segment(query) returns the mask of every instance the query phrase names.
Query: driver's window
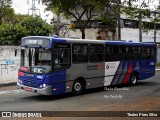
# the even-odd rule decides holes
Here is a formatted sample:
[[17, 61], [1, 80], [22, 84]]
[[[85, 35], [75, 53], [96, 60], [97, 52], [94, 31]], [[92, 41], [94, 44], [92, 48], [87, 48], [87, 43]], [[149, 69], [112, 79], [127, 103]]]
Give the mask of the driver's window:
[[53, 56], [54, 60], [53, 58], [54, 65], [54, 69], [55, 71], [69, 68], [71, 63], [71, 49], [70, 44], [58, 43], [56, 43], [54, 49], [54, 58]]

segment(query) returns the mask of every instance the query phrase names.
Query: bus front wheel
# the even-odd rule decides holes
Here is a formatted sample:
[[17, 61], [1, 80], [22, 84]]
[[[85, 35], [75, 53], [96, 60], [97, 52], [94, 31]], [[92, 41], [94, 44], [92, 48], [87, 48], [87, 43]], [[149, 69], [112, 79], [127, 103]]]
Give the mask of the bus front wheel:
[[84, 84], [83, 81], [79, 80], [76, 80], [73, 84], [72, 91], [73, 95], [79, 95], [83, 93], [85, 86], [84, 88]]
[[137, 80], [138, 78], [136, 73], [132, 73], [130, 79], [131, 86], [132, 85], [136, 85], [137, 84]]

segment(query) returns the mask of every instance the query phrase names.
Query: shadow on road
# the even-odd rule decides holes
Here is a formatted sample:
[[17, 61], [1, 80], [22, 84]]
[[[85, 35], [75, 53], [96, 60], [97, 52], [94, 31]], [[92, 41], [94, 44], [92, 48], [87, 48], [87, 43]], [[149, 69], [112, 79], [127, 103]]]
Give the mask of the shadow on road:
[[140, 85], [145, 86], [155, 86], [159, 85], [159, 83], [152, 81], [153, 82], [149, 81], [137, 81], [139, 82], [135, 85], [138, 86], [142, 86]]
[[29, 100], [43, 101], [50, 101], [62, 99], [67, 98], [74, 97], [78, 97], [89, 94], [94, 93], [100, 92], [104, 91], [104, 87], [100, 87], [102, 88], [97, 88], [86, 90], [82, 95], [76, 96], [72, 95], [72, 93], [61, 94], [57, 95], [50, 96], [40, 95], [36, 95], [36, 94], [33, 96], [29, 96], [21, 98], [23, 99], [29, 99], [27, 100], [31, 99]]

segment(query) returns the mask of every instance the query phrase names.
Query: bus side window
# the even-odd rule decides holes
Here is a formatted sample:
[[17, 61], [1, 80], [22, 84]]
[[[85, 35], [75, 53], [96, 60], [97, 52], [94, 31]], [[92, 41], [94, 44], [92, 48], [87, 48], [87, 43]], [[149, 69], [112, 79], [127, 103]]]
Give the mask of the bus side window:
[[105, 60], [106, 62], [111, 61], [112, 61], [112, 46], [110, 45], [105, 45]]
[[133, 52], [134, 60], [138, 60], [141, 59], [141, 47], [139, 46], [133, 46], [132, 48]]
[[102, 62], [103, 60], [104, 53], [104, 49], [103, 45], [97, 45], [91, 44], [90, 47], [89, 52], [90, 58], [90, 62], [93, 63], [98, 62]]
[[72, 57], [73, 59], [72, 58], [73, 63], [87, 63], [88, 61], [88, 45], [82, 44], [74, 44], [73, 47]]
[[151, 59], [154, 59], [155, 54], [154, 49], [155, 48], [151, 48]]
[[71, 45], [69, 44], [60, 43], [56, 43], [55, 45], [54, 52], [54, 58], [53, 63], [54, 61], [54, 67], [55, 71], [69, 68], [71, 63]]
[[131, 59], [133, 55], [131, 51], [131, 47], [130, 46], [126, 46], [125, 56], [125, 60], [130, 60]]
[[112, 61], [119, 61], [121, 58], [120, 59], [121, 55], [121, 50], [118, 45], [114, 45], [112, 46], [113, 48], [113, 53], [111, 55]]
[[146, 60], [151, 59], [151, 48], [149, 47], [142, 47], [142, 59]]
[[119, 46], [118, 47], [118, 60], [125, 60], [125, 58], [126, 46], [122, 45], [121, 45]]

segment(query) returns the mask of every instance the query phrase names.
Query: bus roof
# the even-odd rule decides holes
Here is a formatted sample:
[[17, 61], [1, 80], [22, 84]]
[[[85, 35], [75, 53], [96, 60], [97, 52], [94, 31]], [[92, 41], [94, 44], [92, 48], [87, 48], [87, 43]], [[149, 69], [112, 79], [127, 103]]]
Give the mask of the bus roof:
[[126, 41], [107, 41], [106, 44], [115, 45], [136, 45], [140, 46], [138, 45], [143, 46], [156, 46], [156, 44], [154, 43], [138, 42], [132, 42], [128, 41], [130, 42]]
[[24, 39], [31, 38], [35, 38], [50, 39], [54, 44], [54, 42], [58, 42], [71, 43], [82, 43], [86, 44], [84, 43], [89, 44], [101, 44], [116, 45], [131, 45], [146, 46], [156, 46], [156, 44], [154, 43], [138, 42], [126, 41], [122, 40], [124, 41], [120, 41], [106, 40], [100, 40], [86, 39], [82, 39], [66, 38], [59, 38], [56, 36], [57, 37], [52, 36], [54, 37], [42, 36], [30, 36], [22, 38]]
[[52, 39], [54, 37], [46, 36], [26, 36], [28, 37], [24, 37], [21, 39], [33, 38], [43, 38], [48, 39]]
[[154, 43], [138, 42], [124, 41], [118, 41], [104, 40], [100, 40], [86, 39], [72, 39], [68, 38], [67, 37], [66, 42], [73, 43], [90, 43], [95, 44], [93, 43], [97, 44], [101, 44], [116, 45], [133, 45], [148, 46], [156, 46], [156, 44]]

